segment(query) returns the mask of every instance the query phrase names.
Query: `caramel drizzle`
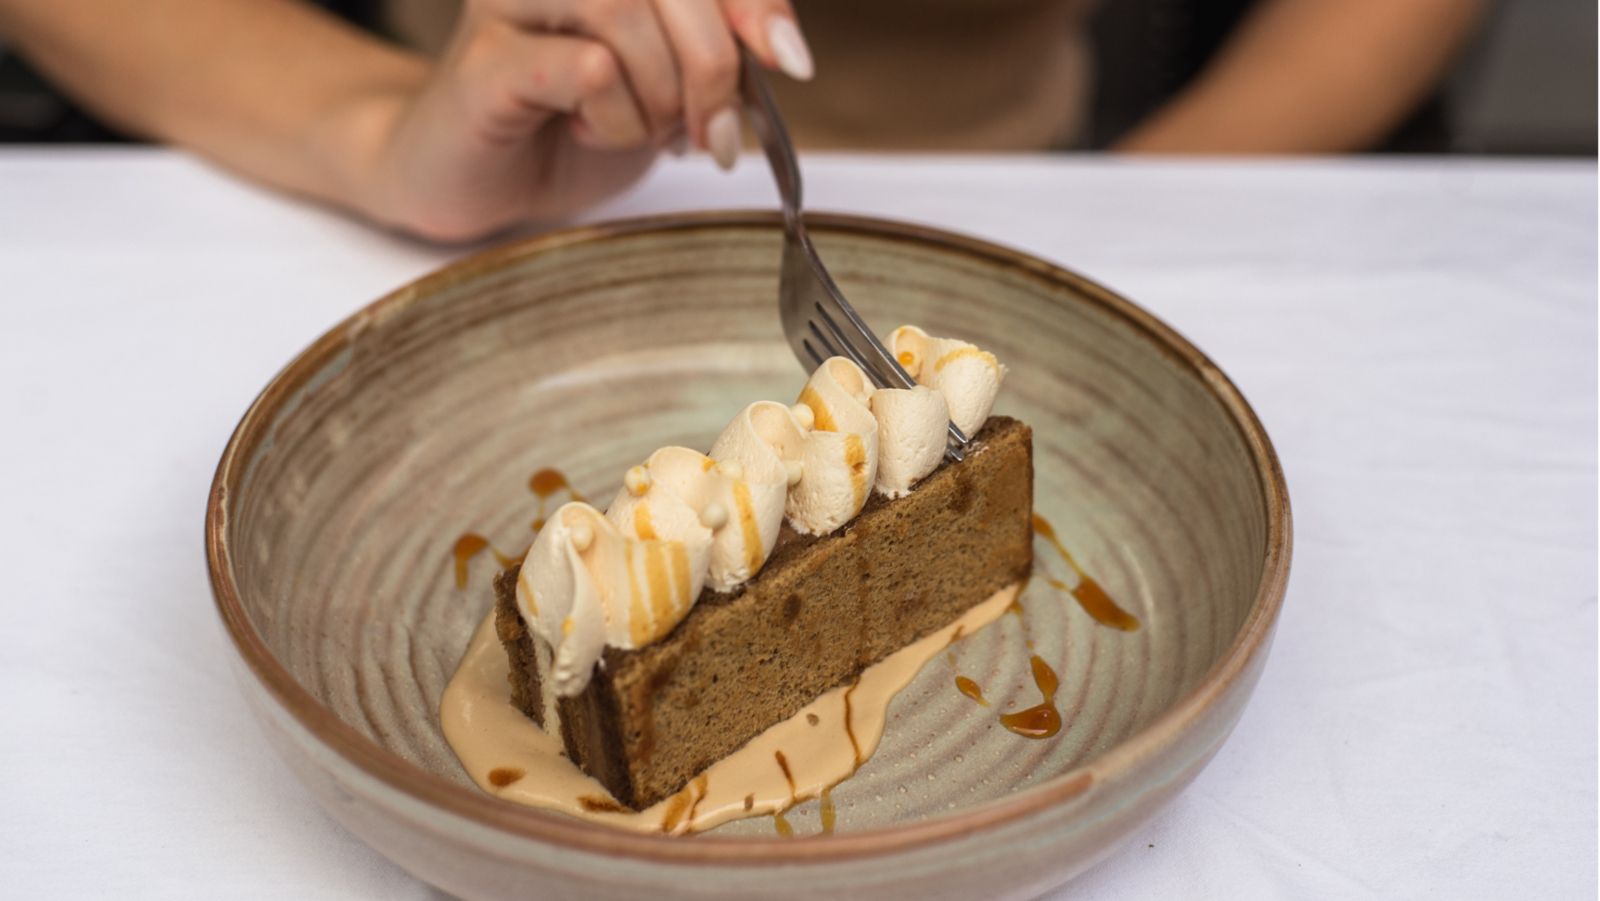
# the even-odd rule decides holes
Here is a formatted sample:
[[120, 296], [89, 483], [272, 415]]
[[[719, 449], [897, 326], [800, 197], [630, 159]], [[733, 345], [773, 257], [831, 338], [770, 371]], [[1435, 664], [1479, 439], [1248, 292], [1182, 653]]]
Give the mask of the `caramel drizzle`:
[[965, 676], [958, 675], [954, 678], [956, 686], [961, 693], [984, 707], [990, 706], [976, 682]]
[[653, 520], [648, 505], [640, 504], [634, 510], [634, 531], [638, 538], [649, 540], [658, 540], [659, 537], [653, 526]]
[[785, 756], [781, 750], [775, 750], [774, 755], [777, 763], [781, 770], [789, 786], [790, 798], [790, 804], [792, 805], [798, 801], [796, 784], [787, 760]]
[[586, 811], [595, 812], [625, 813], [629, 811], [613, 799], [587, 795], [583, 795], [578, 798], [579, 803]]
[[864, 446], [859, 435], [852, 433], [845, 436], [845, 462], [849, 466], [854, 506], [858, 510], [864, 505], [869, 487], [866, 483], [867, 456]]
[[566, 476], [558, 470], [551, 468], [541, 468], [531, 475], [528, 483], [530, 491], [538, 498], [538, 509], [531, 526], [534, 532], [540, 531], [546, 523], [547, 508], [551, 498], [559, 492], [565, 490], [570, 501], [584, 502], [586, 498], [573, 488]]
[[[777, 833], [784, 838], [794, 838], [795, 834], [792, 826], [784, 816], [785, 812], [805, 799], [799, 797], [797, 784], [786, 756], [781, 750], [774, 750], [774, 759], [784, 776], [788, 786], [790, 796], [788, 804], [784, 808], [773, 813], [774, 826]], [[846, 689], [844, 696], [844, 728], [852, 748], [853, 760], [851, 775], [860, 768], [864, 761], [853, 727], [851, 695], [859, 684], [859, 680]], [[831, 793], [837, 782], [822, 789], [819, 796], [819, 815], [821, 823], [821, 835], [833, 835], [837, 820], [837, 808]], [[744, 809], [748, 812], [754, 805], [754, 795], [747, 795], [744, 801]], [[690, 818], [692, 822], [693, 811], [691, 807]], [[668, 816], [673, 811], [669, 807]]]
[[1034, 532], [1051, 543], [1061, 558], [1077, 575], [1078, 583], [1073, 587], [1058, 579], [1049, 579], [1051, 586], [1068, 592], [1077, 600], [1081, 608], [1099, 624], [1125, 631], [1133, 631], [1140, 628], [1140, 622], [1136, 617], [1119, 606], [1100, 585], [1081, 568], [1059, 539], [1052, 525], [1040, 514], [1034, 513], [1032, 519]]
[[682, 824], [693, 822], [697, 808], [706, 795], [709, 783], [708, 776], [703, 773], [696, 777], [684, 788], [670, 798], [665, 809], [660, 830], [665, 833], [673, 833]]
[[851, 696], [859, 684], [859, 678], [846, 690], [843, 696], [843, 707], [844, 711], [843, 722], [846, 734], [851, 744], [854, 759], [852, 774], [863, 764], [863, 758], [859, 743], [854, 732], [852, 718], [853, 713]]
[[1030, 739], [1042, 739], [1051, 737], [1059, 733], [1062, 722], [1060, 713], [1055, 704], [1055, 699], [1059, 686], [1059, 679], [1053, 669], [1038, 655], [1032, 655], [1031, 660], [1032, 672], [1037, 686], [1044, 698], [1039, 705], [1011, 713], [1001, 715], [999, 719], [1003, 726], [1014, 733]]
[[976, 357], [985, 360], [992, 367], [997, 367], [997, 362], [992, 354], [974, 347], [961, 348], [948, 352], [935, 361], [934, 368], [935, 372], [941, 371], [948, 365], [957, 360], [970, 357]]
[[467, 586], [469, 577], [469, 567], [471, 560], [487, 548], [491, 551], [501, 567], [505, 568], [521, 560], [521, 555], [514, 557], [505, 554], [494, 548], [484, 536], [474, 532], [465, 532], [456, 540], [452, 552], [454, 567], [455, 584], [458, 589], [463, 589]]
[[[466, 588], [469, 581], [469, 564], [476, 556], [486, 549], [491, 551], [502, 569], [520, 562], [526, 556], [526, 550], [515, 556], [506, 554], [493, 547], [487, 538], [480, 534], [468, 531], [462, 534], [456, 541], [452, 550], [455, 584], [458, 589]], [[547, 504], [550, 498], [564, 489], [572, 501], [581, 501], [585, 499], [570, 484], [565, 475], [558, 470], [550, 468], [541, 468], [529, 478], [529, 488], [539, 500], [538, 512], [532, 524], [532, 531], [539, 532], [546, 523]]]
[[708, 792], [709, 780], [706, 774], [702, 773], [691, 783], [691, 787], [697, 787], [697, 794], [689, 808], [687, 821], [691, 823], [695, 820], [698, 808]]
[[802, 404], [810, 408], [813, 414], [813, 426], [815, 430], [830, 432], [837, 431], [836, 423], [819, 394], [808, 384], [803, 388], [798, 400]]
[[[742, 479], [734, 482], [733, 491], [740, 526], [746, 549], [746, 564], [752, 574], [758, 571], [764, 562], [762, 542], [754, 512], [752, 497], [747, 483]], [[708, 458], [707, 462], [714, 462]]]
[[836, 808], [831, 793], [832, 786], [823, 789], [821, 793], [819, 810], [821, 825], [821, 835], [831, 835], [834, 831], [837, 815]]

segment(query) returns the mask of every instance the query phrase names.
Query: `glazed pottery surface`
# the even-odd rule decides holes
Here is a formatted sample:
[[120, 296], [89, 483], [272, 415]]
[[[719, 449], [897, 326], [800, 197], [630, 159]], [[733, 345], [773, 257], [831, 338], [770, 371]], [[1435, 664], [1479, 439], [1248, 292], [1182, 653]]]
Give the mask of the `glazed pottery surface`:
[[[1287, 577], [1291, 529], [1282, 473], [1259, 423], [1226, 377], [1194, 348], [1147, 313], [1084, 278], [1012, 251], [926, 229], [850, 217], [812, 216], [819, 248], [843, 290], [882, 332], [904, 323], [978, 342], [1010, 367], [996, 409], [1033, 425], [1037, 506], [1084, 570], [1142, 623], [1134, 632], [1104, 627], [1051, 578], [1073, 581], [1061, 556], [1042, 538], [1021, 608], [933, 660], [894, 703], [883, 745], [858, 773], [835, 789], [836, 832], [823, 836], [815, 800], [788, 813], [796, 838], [779, 838], [770, 817], [742, 820], [690, 839], [627, 834], [497, 800], [471, 785], [439, 731], [438, 700], [473, 629], [491, 605], [492, 554], [473, 556], [458, 587], [455, 541], [471, 531], [510, 555], [529, 544], [535, 519], [569, 497], [563, 490], [540, 505], [528, 477], [554, 467], [583, 495], [603, 506], [627, 468], [663, 444], [704, 448], [741, 406], [759, 398], [792, 401], [805, 377], [783, 343], [774, 302], [781, 232], [774, 216], [730, 213], [637, 220], [552, 234], [474, 256], [379, 300], [316, 342], [271, 383], [246, 415], [220, 463], [207, 518], [208, 552], [219, 608], [238, 651], [240, 682], [275, 745], [335, 818], [404, 868], [446, 890], [469, 897], [733, 896], [1016, 897], [1037, 893], [1089, 867], [1191, 779], [1225, 740], [1260, 672]], [[996, 715], [1040, 703], [1029, 660], [1035, 653], [1059, 674], [1064, 729], [1050, 740], [1024, 739], [1001, 726]], [[981, 686], [988, 708], [956, 690], [957, 674]]]

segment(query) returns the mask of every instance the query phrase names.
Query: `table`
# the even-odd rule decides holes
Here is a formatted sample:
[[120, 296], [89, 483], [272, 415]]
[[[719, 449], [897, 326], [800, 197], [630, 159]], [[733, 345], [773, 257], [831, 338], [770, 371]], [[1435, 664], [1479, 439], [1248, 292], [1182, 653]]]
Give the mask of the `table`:
[[[1596, 174], [1595, 163], [1422, 159], [1136, 162], [1084, 157], [834, 157], [807, 159], [810, 204], [926, 222], [1025, 248], [1121, 289], [1187, 334], [1234, 377], [1272, 434], [1288, 475], [1297, 524], [1294, 570], [1275, 646], [1260, 688], [1229, 744], [1175, 804], [1072, 889], [1071, 897], [1593, 897], [1596, 885]], [[0, 540], [9, 592], [0, 610], [0, 893], [22, 897], [420, 898], [434, 893], [347, 835], [298, 786], [239, 703], [203, 568], [201, 521], [212, 468], [238, 416], [270, 376], [312, 338], [366, 301], [460, 254], [410, 242], [245, 184], [170, 150], [0, 151]], [[726, 178], [696, 158], [664, 162], [643, 184], [590, 218], [719, 206], [772, 207], [776, 196], [755, 157]]]

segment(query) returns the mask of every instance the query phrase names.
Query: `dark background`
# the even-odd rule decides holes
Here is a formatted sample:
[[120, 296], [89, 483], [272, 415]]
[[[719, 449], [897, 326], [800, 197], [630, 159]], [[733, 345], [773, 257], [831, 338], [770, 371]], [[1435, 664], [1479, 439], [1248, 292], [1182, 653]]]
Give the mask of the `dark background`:
[[[1440, 88], [1378, 150], [1390, 152], [1468, 153], [1593, 156], [1596, 152], [1596, 0], [1502, 0], [1493, 4], [1477, 36]], [[1091, 147], [1103, 147], [1176, 92], [1200, 69], [1255, 0], [1104, 0], [1093, 27], [1097, 52], [1097, 88], [1089, 134]], [[6, 51], [0, 37], [0, 142], [94, 142], [127, 140], [57, 94], [16, 55]], [[359, 23], [371, 22], [373, 0], [327, 0], [322, 4]]]

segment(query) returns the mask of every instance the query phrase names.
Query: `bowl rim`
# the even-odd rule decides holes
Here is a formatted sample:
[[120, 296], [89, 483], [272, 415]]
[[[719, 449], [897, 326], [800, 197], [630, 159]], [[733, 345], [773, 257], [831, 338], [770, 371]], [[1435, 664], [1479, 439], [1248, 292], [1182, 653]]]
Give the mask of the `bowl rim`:
[[227, 526], [230, 493], [246, 474], [251, 456], [265, 438], [273, 415], [326, 364], [363, 332], [429, 294], [537, 254], [575, 245], [592, 245], [650, 233], [724, 229], [778, 230], [782, 217], [773, 211], [714, 210], [653, 215], [565, 228], [477, 252], [411, 282], [366, 305], [322, 335], [277, 373], [244, 413], [221, 455], [207, 500], [205, 546], [212, 592], [226, 631], [251, 674], [305, 731], [362, 772], [413, 800], [510, 835], [574, 851], [676, 864], [771, 865], [859, 859], [917, 850], [1033, 816], [1084, 795], [1097, 782], [1110, 781], [1172, 744], [1204, 717], [1266, 650], [1285, 593], [1292, 549], [1292, 521], [1284, 472], [1265, 430], [1242, 394], [1212, 361], [1170, 326], [1128, 299], [1082, 275], [1019, 250], [927, 226], [852, 214], [806, 213], [812, 232], [852, 234], [937, 247], [1062, 287], [1125, 322], [1160, 351], [1193, 373], [1227, 412], [1245, 444], [1266, 503], [1266, 555], [1255, 598], [1233, 642], [1194, 687], [1132, 736], [1067, 772], [1005, 798], [905, 824], [797, 840], [701, 835], [693, 839], [624, 831], [509, 802], [447, 780], [375, 744], [311, 695], [273, 654], [248, 617], [232, 572]]

